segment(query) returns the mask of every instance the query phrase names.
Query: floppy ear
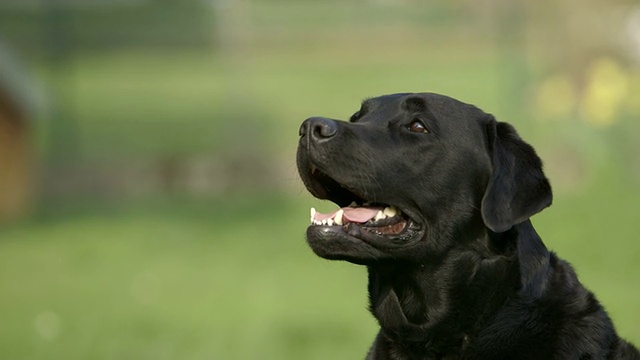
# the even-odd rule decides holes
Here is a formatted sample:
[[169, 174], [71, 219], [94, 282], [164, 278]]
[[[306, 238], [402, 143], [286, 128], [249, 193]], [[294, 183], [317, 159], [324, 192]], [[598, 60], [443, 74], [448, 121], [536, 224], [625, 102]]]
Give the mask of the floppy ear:
[[494, 232], [503, 232], [510, 229], [514, 225], [521, 223], [551, 204], [552, 200], [552, 193], [550, 185], [542, 170], [542, 163], [532, 147], [521, 139], [513, 127], [506, 123], [496, 121], [492, 119], [487, 126], [487, 136], [493, 168], [482, 202], [481, 212], [485, 225]]

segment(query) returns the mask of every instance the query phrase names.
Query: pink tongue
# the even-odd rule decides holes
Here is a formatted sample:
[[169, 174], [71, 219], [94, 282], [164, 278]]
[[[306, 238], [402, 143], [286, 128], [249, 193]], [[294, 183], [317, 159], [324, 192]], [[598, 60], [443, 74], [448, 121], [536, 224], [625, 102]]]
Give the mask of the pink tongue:
[[[364, 223], [375, 217], [378, 211], [382, 210], [381, 208], [365, 207], [346, 207], [342, 208], [343, 212], [344, 210], [343, 219], [348, 220], [350, 222], [360, 223]], [[320, 221], [332, 218], [339, 210], [334, 211], [334, 212], [327, 214], [317, 212], [314, 219]]]
[[351, 222], [364, 223], [373, 218], [374, 218], [380, 209], [374, 208], [360, 207], [356, 208], [346, 207], [348, 208], [343, 208], [344, 212], [343, 219], [346, 219]]

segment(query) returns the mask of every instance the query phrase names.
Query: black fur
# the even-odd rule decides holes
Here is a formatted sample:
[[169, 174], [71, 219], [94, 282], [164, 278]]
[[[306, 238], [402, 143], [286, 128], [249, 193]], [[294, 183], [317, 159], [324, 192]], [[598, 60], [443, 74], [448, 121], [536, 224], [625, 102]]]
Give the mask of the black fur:
[[[310, 118], [302, 125], [298, 156], [299, 172], [309, 191], [319, 198], [331, 200], [344, 207], [354, 199], [394, 205], [411, 219], [401, 235], [379, 236], [353, 224], [342, 226], [310, 226], [307, 233], [309, 243], [318, 256], [348, 261], [368, 266], [370, 309], [382, 327], [367, 357], [371, 360], [398, 359], [640, 359], [639, 351], [618, 336], [606, 312], [591, 293], [582, 286], [570, 265], [548, 250], [528, 219], [552, 203], [551, 188], [542, 170], [542, 165], [533, 148], [522, 140], [511, 125], [500, 122], [475, 107], [444, 96], [424, 93], [389, 95], [367, 100], [349, 123], [322, 118]], [[428, 132], [410, 131], [416, 120], [425, 125]]]

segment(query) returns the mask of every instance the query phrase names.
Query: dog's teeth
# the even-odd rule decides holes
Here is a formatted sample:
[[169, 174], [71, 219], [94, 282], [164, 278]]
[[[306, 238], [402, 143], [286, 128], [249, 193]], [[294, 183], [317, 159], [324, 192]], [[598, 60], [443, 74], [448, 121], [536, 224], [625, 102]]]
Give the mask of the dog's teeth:
[[328, 220], [324, 219], [321, 221], [321, 225], [327, 225], [327, 221]]
[[343, 225], [343, 218], [344, 210], [340, 209], [335, 215], [334, 217], [334, 221], [336, 225]]
[[348, 206], [353, 207], [357, 207], [358, 205], [355, 201], [351, 201], [353, 202]]
[[334, 222], [333, 219], [328, 219], [327, 221], [327, 225], [332, 226]]
[[313, 207], [311, 207], [310, 212], [310, 214], [312, 221], [315, 219], [316, 212], [317, 212], [315, 208]]
[[319, 220], [315, 220], [313, 221], [314, 225], [321, 225], [321, 222]]
[[386, 215], [381, 211], [377, 211], [379, 212], [375, 215], [374, 220], [374, 221], [381, 220], [386, 218]]
[[397, 215], [398, 212], [396, 208], [392, 206], [393, 207], [386, 207], [383, 212], [387, 217], [392, 217], [396, 215]]

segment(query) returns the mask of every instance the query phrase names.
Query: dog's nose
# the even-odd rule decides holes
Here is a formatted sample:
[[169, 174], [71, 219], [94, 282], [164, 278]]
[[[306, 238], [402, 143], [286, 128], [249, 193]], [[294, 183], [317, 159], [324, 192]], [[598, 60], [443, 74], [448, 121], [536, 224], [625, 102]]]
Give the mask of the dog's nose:
[[299, 133], [301, 137], [308, 135], [312, 137], [312, 139], [317, 141], [327, 139], [333, 137], [337, 133], [338, 129], [338, 125], [336, 121], [327, 118], [317, 117], [313, 117], [304, 121], [300, 129]]

